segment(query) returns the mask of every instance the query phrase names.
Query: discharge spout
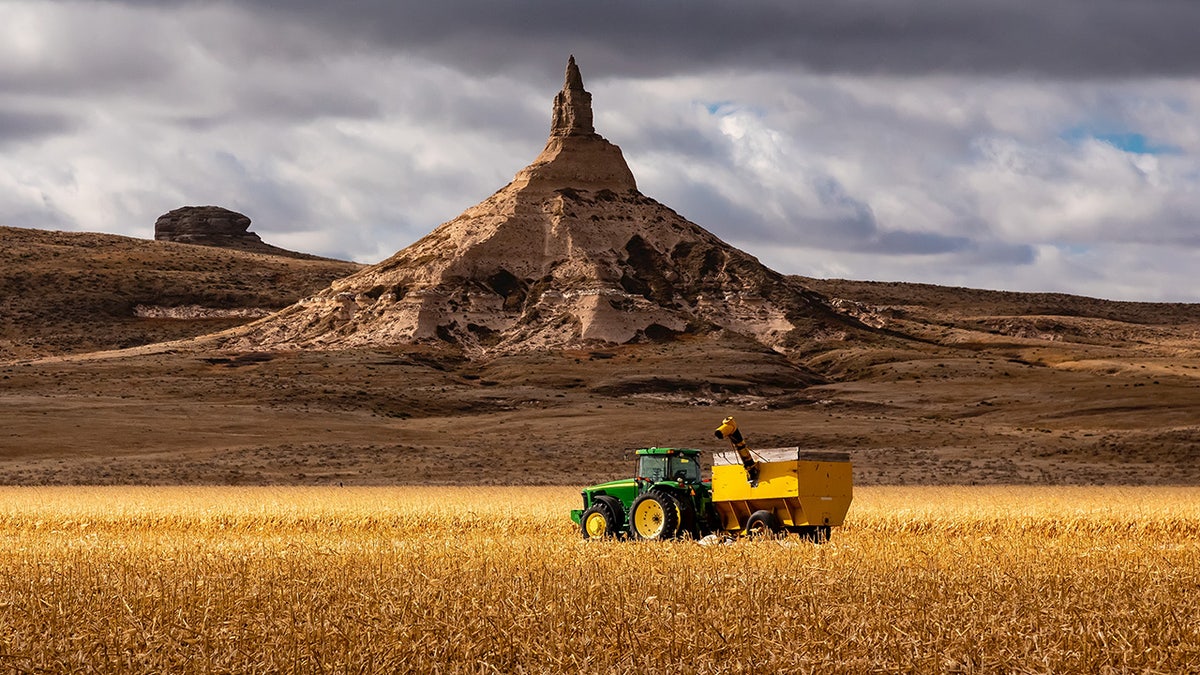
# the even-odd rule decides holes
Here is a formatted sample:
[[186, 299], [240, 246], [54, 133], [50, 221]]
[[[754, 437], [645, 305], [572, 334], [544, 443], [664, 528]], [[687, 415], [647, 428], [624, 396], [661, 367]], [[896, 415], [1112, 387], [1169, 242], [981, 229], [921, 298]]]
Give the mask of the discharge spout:
[[758, 483], [759, 470], [758, 463], [754, 460], [748, 447], [738, 427], [734, 417], [730, 416], [724, 419], [714, 432], [715, 437], [719, 439], [727, 439], [738, 455], [746, 472], [748, 483], [753, 487], [757, 487]]

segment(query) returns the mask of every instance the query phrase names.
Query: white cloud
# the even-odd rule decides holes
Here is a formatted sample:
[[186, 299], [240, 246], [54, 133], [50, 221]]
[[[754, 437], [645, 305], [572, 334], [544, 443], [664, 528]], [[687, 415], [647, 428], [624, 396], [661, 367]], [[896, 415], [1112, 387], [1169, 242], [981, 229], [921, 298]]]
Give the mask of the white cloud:
[[[1187, 76], [1110, 79], [1002, 72], [905, 67], [791, 68], [753, 49], [725, 62], [682, 57], [697, 45], [657, 43], [652, 51], [625, 53], [596, 36], [578, 34], [583, 47], [597, 53], [595, 65], [577, 51], [596, 110], [597, 130], [623, 148], [643, 191], [786, 273], [918, 281], [990, 288], [1066, 291], [1124, 299], [1200, 299], [1200, 292], [1179, 281], [1192, 273], [1200, 245], [1200, 80]], [[0, 224], [96, 230], [149, 238], [156, 216], [184, 204], [219, 204], [251, 215], [254, 230], [277, 245], [374, 263], [490, 194], [537, 154], [548, 130], [551, 102], [566, 53], [544, 56], [562, 45], [518, 39], [529, 26], [485, 13], [505, 25], [490, 39], [481, 27], [454, 34], [443, 43], [433, 34], [400, 39], [412, 17], [378, 6], [380, 28], [333, 16], [322, 6], [257, 10], [252, 3], [157, 5], [8, 2], [0, 35]], [[1139, 134], [1170, 153], [1125, 152], [1103, 134]], [[511, 51], [515, 62], [475, 65]], [[472, 39], [478, 43], [463, 52], [443, 47]]]

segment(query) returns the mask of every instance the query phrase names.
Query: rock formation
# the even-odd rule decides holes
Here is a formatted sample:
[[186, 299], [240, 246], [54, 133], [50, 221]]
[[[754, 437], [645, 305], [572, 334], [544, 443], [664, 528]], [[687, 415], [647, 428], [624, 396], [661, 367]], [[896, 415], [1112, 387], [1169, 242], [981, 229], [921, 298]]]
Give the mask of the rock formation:
[[470, 352], [505, 352], [586, 344], [668, 339], [679, 334], [725, 329], [751, 336], [766, 345], [784, 352], [813, 337], [837, 338], [866, 327], [832, 310], [820, 296], [772, 270], [639, 191], [620, 150], [594, 131], [590, 96], [572, 56], [567, 65], [565, 83], [555, 99], [550, 136], [543, 151], [504, 188], [385, 261], [334, 283], [328, 290], [250, 326], [240, 341], [247, 347], [351, 347], [439, 339], [460, 344]]
[[155, 225], [155, 240], [235, 249], [258, 253], [316, 260], [317, 257], [280, 248], [263, 242], [259, 235], [249, 231], [251, 219], [245, 215], [222, 207], [210, 206], [185, 206], [168, 212], [157, 219]]
[[217, 206], [186, 206], [168, 212], [157, 219], [155, 225], [155, 240], [216, 246], [237, 246], [243, 243], [258, 244], [263, 243], [259, 235], [247, 231], [252, 220], [243, 214]]

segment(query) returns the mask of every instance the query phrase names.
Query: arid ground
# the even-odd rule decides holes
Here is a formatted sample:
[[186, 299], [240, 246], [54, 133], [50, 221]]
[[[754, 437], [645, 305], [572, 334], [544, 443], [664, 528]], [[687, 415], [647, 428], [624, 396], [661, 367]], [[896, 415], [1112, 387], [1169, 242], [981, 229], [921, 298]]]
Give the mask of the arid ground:
[[[1065, 296], [1004, 293], [927, 286], [801, 279], [839, 308], [880, 329], [883, 338], [872, 342], [828, 339], [787, 357], [728, 331], [629, 345], [468, 358], [451, 345], [435, 343], [363, 350], [240, 352], [206, 340], [93, 352], [206, 333], [250, 320], [137, 318], [131, 308], [160, 296], [211, 307], [281, 306], [305, 296], [356, 266], [108, 237], [81, 245], [68, 236], [52, 247], [15, 240], [42, 235], [6, 228], [4, 358], [0, 363], [0, 482], [11, 484], [582, 484], [630, 473], [632, 448], [654, 445], [720, 449], [710, 432], [725, 415], [736, 414], [753, 448], [786, 445], [849, 450], [858, 484], [1066, 483], [1195, 484], [1200, 480], [1200, 306], [1120, 303]], [[85, 258], [102, 254], [122, 262], [100, 271]], [[61, 270], [71, 256], [85, 256], [76, 273]]]
[[839, 381], [805, 386], [785, 358], [716, 337], [671, 343], [524, 356], [477, 363], [431, 348], [331, 352], [219, 353], [178, 348], [152, 354], [48, 359], [0, 366], [4, 395], [0, 400], [0, 482], [11, 483], [582, 484], [630, 472], [631, 448], [653, 445], [720, 449], [710, 430], [727, 414], [736, 414], [753, 447], [793, 445], [850, 450], [859, 484], [1061, 483], [1194, 484], [1200, 476], [1196, 453], [1200, 399], [1195, 360], [1131, 355], [1078, 360], [1043, 345], [970, 353], [934, 348], [929, 354], [841, 356]]

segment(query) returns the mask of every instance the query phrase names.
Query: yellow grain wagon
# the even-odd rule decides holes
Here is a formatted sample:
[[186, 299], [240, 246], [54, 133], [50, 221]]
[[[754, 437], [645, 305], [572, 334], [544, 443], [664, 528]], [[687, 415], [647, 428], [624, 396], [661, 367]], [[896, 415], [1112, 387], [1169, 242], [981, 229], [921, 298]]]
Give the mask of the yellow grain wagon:
[[831, 528], [842, 524], [852, 501], [852, 466], [847, 452], [805, 450], [795, 447], [756, 450], [757, 481], [748, 481], [742, 458], [734, 451], [714, 453], [712, 471], [712, 505], [718, 516], [723, 530], [753, 534], [791, 531], [819, 540], [828, 539]]

